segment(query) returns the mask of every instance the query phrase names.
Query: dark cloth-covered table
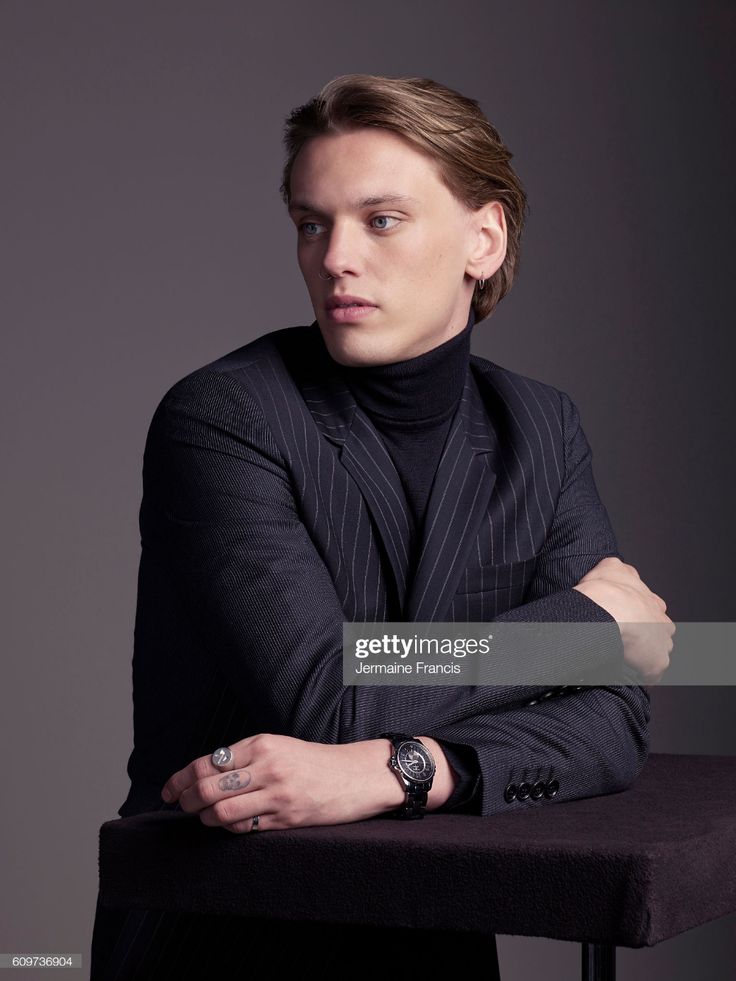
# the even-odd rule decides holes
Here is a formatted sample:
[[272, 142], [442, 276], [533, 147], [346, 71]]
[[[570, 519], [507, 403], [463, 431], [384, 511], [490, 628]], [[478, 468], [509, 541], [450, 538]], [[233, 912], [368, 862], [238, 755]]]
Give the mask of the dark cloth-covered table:
[[[399, 950], [410, 947], [417, 967], [425, 956], [444, 968], [476, 956], [487, 956], [489, 979], [498, 975], [494, 934], [513, 934], [582, 942], [584, 977], [613, 977], [616, 946], [647, 947], [736, 910], [736, 757], [652, 754], [637, 781], [624, 792], [551, 806], [536, 806], [534, 801], [514, 802], [507, 813], [483, 817], [465, 814], [430, 814], [422, 821], [403, 822], [382, 818], [342, 825], [236, 835], [202, 825], [196, 816], [177, 813], [152, 813], [106, 822], [100, 830], [100, 883], [93, 949], [93, 979], [130, 977], [120, 968], [136, 934], [149, 934], [148, 949], [160, 948], [155, 976], [163, 979], [177, 956], [194, 957], [194, 951], [182, 952], [181, 935], [198, 936], [197, 951], [206, 963], [230, 945], [246, 975], [290, 945], [294, 958], [301, 942], [314, 944], [301, 958], [317, 957], [346, 969], [345, 957], [378, 956], [394, 937]], [[180, 939], [167, 948], [161, 939], [178, 922]]]

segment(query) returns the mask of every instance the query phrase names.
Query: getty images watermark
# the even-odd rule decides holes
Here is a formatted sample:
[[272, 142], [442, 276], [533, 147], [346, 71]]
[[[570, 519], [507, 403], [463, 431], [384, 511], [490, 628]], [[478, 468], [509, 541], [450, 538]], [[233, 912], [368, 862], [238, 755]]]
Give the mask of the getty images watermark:
[[625, 685], [650, 684], [635, 668], [669, 648], [669, 666], [655, 683], [663, 685], [736, 685], [736, 624], [732, 622], [634, 623], [620, 625], [609, 621], [596, 623], [344, 622], [343, 627], [343, 683], [347, 685], [547, 685], [551, 687], [570, 685]]

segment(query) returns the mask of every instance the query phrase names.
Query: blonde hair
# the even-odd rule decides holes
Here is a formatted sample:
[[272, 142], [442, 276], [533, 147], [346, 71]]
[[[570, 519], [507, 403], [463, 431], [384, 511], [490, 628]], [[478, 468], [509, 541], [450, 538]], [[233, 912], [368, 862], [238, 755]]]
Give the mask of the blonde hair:
[[476, 322], [486, 318], [510, 289], [519, 266], [521, 235], [528, 207], [524, 189], [510, 162], [513, 155], [504, 144], [497, 130], [485, 117], [477, 101], [428, 78], [418, 77], [397, 78], [364, 74], [348, 74], [337, 77], [326, 84], [317, 96], [290, 112], [285, 125], [284, 138], [286, 156], [280, 193], [288, 206], [291, 200], [291, 174], [296, 156], [307, 140], [316, 136], [373, 126], [381, 127], [405, 138], [418, 150], [430, 156], [437, 164], [440, 178], [455, 198], [469, 209], [475, 210], [492, 201], [498, 201], [503, 206], [507, 227], [507, 252], [503, 263], [481, 291], [476, 283], [472, 301]]

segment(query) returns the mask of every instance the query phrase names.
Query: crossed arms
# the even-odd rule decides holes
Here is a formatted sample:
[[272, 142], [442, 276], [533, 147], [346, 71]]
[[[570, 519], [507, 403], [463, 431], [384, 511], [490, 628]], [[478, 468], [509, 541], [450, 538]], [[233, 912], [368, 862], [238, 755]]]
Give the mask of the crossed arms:
[[[253, 395], [234, 377], [200, 370], [168, 391], [155, 412], [146, 442], [141, 530], [143, 544], [164, 563], [179, 598], [208, 644], [212, 659], [250, 708], [257, 735], [264, 733], [338, 747], [373, 740], [382, 730], [393, 729], [473, 747], [481, 769], [480, 812], [486, 816], [511, 806], [503, 794], [509, 783], [554, 777], [559, 786], [556, 801], [592, 796], [623, 790], [639, 774], [648, 753], [649, 695], [642, 686], [583, 688], [550, 698], [545, 687], [522, 685], [495, 687], [345, 687], [342, 681], [342, 609], [330, 576], [302, 520], [286, 466]], [[611, 650], [620, 652], [621, 638], [613, 616], [573, 586], [604, 557], [618, 555], [615, 540], [593, 480], [590, 451], [573, 403], [561, 392], [560, 408], [565, 451], [565, 474], [552, 526], [539, 558], [528, 602], [495, 619], [506, 621], [609, 621]], [[199, 765], [196, 780], [217, 778]], [[248, 736], [248, 754], [253, 755], [253, 736]]]

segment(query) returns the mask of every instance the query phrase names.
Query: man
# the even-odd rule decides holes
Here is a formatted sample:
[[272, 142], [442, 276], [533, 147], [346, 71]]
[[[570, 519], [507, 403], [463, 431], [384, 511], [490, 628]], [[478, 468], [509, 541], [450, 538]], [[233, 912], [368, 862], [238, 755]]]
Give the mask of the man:
[[[653, 682], [666, 664], [670, 632], [664, 604], [621, 559], [592, 475], [590, 450], [569, 395], [469, 354], [470, 333], [510, 289], [517, 265], [526, 198], [499, 135], [473, 101], [429, 80], [354, 75], [336, 79], [289, 118], [283, 194], [297, 230], [298, 260], [317, 319], [310, 325], [272, 331], [189, 374], [169, 389], [155, 412], [146, 444], [141, 522], [142, 547], [134, 653], [135, 745], [129, 764], [131, 789], [120, 815], [170, 807], [197, 814], [202, 823], [240, 833], [455, 809], [482, 815], [624, 790], [636, 777], [648, 756], [649, 697], [645, 687], [563, 688], [345, 687], [342, 683], [342, 621], [592, 621], [611, 625], [606, 644]], [[410, 739], [429, 749], [433, 780], [424, 798], [388, 764], [398, 745]], [[665, 625], [661, 643], [643, 647], [630, 627], [638, 621]]]

